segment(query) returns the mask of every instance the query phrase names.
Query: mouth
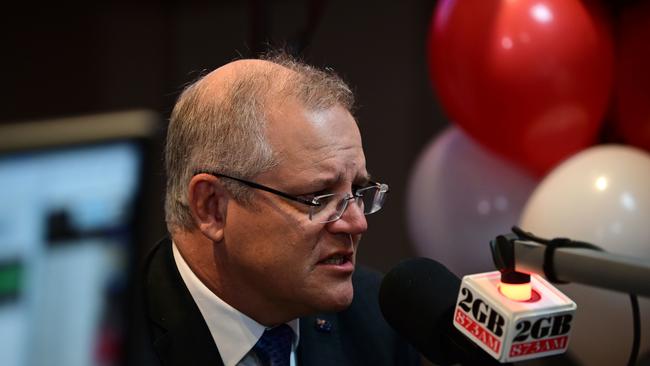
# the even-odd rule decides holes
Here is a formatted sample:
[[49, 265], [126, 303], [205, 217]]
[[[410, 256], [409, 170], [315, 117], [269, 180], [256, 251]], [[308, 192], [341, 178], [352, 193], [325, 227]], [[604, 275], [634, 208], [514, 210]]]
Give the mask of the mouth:
[[327, 256], [323, 259], [317, 262], [318, 266], [330, 268], [330, 269], [345, 272], [352, 272], [354, 269], [353, 252], [338, 252]]

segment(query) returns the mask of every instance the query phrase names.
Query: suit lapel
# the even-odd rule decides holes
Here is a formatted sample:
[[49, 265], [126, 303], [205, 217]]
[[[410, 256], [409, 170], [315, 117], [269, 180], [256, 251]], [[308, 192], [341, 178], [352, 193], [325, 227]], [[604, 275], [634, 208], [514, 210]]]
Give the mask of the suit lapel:
[[156, 245], [149, 255], [145, 265], [145, 303], [151, 326], [151, 332], [156, 352], [164, 365], [224, 365], [209, 330], [199, 310], [181, 278], [174, 261], [170, 239], [166, 239]]

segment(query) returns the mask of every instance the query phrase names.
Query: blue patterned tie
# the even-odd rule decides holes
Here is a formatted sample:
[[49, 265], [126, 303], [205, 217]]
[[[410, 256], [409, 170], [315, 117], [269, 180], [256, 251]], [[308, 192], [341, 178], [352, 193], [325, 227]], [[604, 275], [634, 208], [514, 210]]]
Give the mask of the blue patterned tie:
[[265, 330], [263, 334], [254, 347], [254, 349], [262, 362], [264, 366], [290, 366], [290, 357], [293, 333], [293, 331], [287, 324], [283, 324], [274, 328]]

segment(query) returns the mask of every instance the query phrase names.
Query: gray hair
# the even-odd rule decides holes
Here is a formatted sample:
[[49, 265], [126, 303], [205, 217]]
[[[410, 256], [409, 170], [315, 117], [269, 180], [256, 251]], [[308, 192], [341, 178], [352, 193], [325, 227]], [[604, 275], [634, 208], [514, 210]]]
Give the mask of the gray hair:
[[[271, 103], [282, 97], [294, 97], [310, 110], [326, 109], [338, 104], [351, 111], [355, 98], [348, 85], [329, 69], [321, 70], [303, 63], [285, 54], [265, 56], [264, 59], [293, 71], [280, 80], [274, 70], [267, 68], [253, 68], [243, 73], [230, 83], [219, 97], [213, 95], [214, 91], [201, 78], [186, 88], [179, 97], [170, 118], [165, 149], [165, 166], [167, 174], [165, 205], [166, 222], [170, 233], [176, 230], [193, 230], [196, 226], [188, 204], [188, 183], [197, 171], [213, 171], [243, 179], [251, 179], [279, 164], [266, 137], [266, 111]], [[223, 184], [235, 200], [244, 204], [251, 204], [251, 192], [247, 187], [224, 178]], [[270, 95], [271, 86], [279, 86], [279, 95]]]

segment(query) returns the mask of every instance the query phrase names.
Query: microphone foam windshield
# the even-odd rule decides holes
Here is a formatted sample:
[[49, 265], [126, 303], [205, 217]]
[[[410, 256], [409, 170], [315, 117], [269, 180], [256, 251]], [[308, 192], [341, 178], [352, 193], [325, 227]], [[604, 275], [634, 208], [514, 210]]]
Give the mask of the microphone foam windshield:
[[449, 364], [457, 361], [453, 349], [449, 349], [448, 335], [452, 330], [453, 311], [460, 285], [460, 279], [441, 264], [428, 258], [419, 258], [403, 261], [390, 271], [384, 278], [380, 288], [379, 297], [379, 304], [385, 319], [397, 332], [403, 336], [428, 359], [439, 364]]

